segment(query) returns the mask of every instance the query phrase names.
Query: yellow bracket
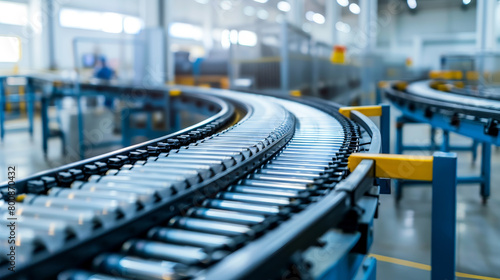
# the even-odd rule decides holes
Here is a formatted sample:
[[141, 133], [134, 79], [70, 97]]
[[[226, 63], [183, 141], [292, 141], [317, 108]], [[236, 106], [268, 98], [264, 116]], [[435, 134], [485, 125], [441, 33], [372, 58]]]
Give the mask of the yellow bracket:
[[302, 95], [301, 91], [299, 90], [292, 90], [289, 92], [290, 96], [297, 97], [301, 97]]
[[382, 114], [382, 107], [380, 106], [354, 106], [352, 107], [342, 107], [339, 109], [339, 113], [340, 113], [346, 117], [350, 119], [351, 111], [357, 111], [361, 113], [366, 116], [381, 116]]
[[172, 96], [180, 96], [182, 92], [180, 89], [171, 89], [169, 93], [171, 97]]
[[350, 171], [353, 171], [362, 160], [366, 159], [375, 161], [375, 177], [382, 178], [401, 179], [427, 181], [432, 181], [433, 175], [433, 156], [402, 155], [386, 154], [355, 153], [350, 155], [348, 159], [348, 167]]

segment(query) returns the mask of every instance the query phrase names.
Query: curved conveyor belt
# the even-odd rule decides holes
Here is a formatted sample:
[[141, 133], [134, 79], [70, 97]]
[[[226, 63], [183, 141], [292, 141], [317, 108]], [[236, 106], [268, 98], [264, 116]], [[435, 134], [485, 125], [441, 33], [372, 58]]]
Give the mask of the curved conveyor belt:
[[421, 122], [427, 122], [434, 126], [470, 137], [479, 141], [494, 144], [498, 146], [500, 145], [499, 131], [500, 127], [500, 101], [493, 99], [480, 96], [467, 95], [451, 92], [446, 92], [430, 88], [431, 81], [420, 81], [411, 83], [403, 90], [397, 88], [397, 83], [388, 86], [382, 89], [385, 93], [388, 99], [397, 107], [403, 111], [406, 116]]
[[[354, 111], [352, 121], [336, 113], [338, 105], [306, 98], [302, 102], [222, 90], [197, 89], [185, 87], [183, 93], [198, 98], [203, 94], [205, 99], [219, 105], [220, 113], [200, 124], [163, 138], [33, 176], [22, 182], [18, 191], [27, 193], [16, 206], [20, 224], [18, 234], [24, 240], [18, 251], [19, 267], [15, 274], [1, 270], [2, 279], [50, 279], [58, 275], [58, 279], [230, 279], [271, 277], [276, 264], [285, 267], [289, 259], [272, 259], [278, 253], [290, 256], [294, 251], [312, 246], [318, 237], [342, 220], [350, 207], [373, 186], [372, 161], [365, 161], [348, 176], [347, 159], [350, 153], [359, 151], [363, 141], [363, 150], [377, 153], [380, 149], [380, 134], [371, 121]], [[220, 132], [220, 128], [234, 119], [234, 108], [246, 114], [236, 123]], [[70, 180], [62, 180], [61, 173], [71, 174]]]

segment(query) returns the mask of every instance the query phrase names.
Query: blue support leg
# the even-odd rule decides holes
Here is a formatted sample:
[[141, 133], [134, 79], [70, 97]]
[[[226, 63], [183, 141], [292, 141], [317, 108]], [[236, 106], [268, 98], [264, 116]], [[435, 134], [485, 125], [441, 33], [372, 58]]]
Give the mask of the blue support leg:
[[432, 194], [432, 232], [431, 237], [431, 280], [450, 280], [455, 279], [455, 254], [456, 226], [456, 198], [457, 176], [457, 161], [456, 154], [452, 153], [440, 153], [438, 152], [434, 154], [433, 169]]
[[[396, 121], [396, 132], [395, 153], [398, 154], [402, 154], [403, 152], [403, 130], [404, 122], [403, 117], [398, 117]], [[402, 181], [400, 180], [395, 180], [394, 182], [394, 186], [396, 198], [396, 202], [400, 201], [402, 197]]]
[[131, 145], [131, 141], [130, 128], [130, 116], [131, 114], [130, 109], [126, 108], [128, 109], [122, 109], [121, 113], [122, 125], [121, 129], [122, 133], [122, 144], [125, 148]]
[[449, 131], [443, 130], [443, 135], [442, 140], [441, 151], [447, 153], [450, 151], [450, 146]]
[[386, 154], [390, 153], [390, 106], [386, 104], [382, 105], [381, 104], [382, 110], [382, 114], [380, 120], [380, 128], [382, 139], [382, 153]]
[[381, 102], [382, 96], [381, 98], [382, 92], [381, 94], [381, 90], [377, 85], [376, 90], [376, 103], [374, 104], [380, 104]]
[[81, 98], [78, 94], [76, 98], [77, 104], [77, 109], [78, 129], [78, 135], [79, 151], [80, 159], [84, 160], [85, 156], [85, 152], [84, 133], [84, 127], [83, 114]]
[[[380, 128], [382, 139], [382, 145], [381, 152], [385, 154], [390, 154], [390, 106], [386, 104], [382, 105], [382, 112], [380, 120]], [[385, 194], [390, 194], [391, 192], [390, 184], [391, 180], [387, 179], [377, 179], [380, 187], [380, 193]]]
[[47, 157], [48, 155], [48, 139], [50, 136], [49, 126], [48, 107], [49, 102], [48, 97], [43, 96], [41, 99], [41, 116], [42, 136], [42, 150], [43, 148], [44, 156]]
[[480, 190], [483, 204], [486, 204], [487, 200], [487, 199], [490, 195], [490, 190], [491, 168], [491, 155], [492, 151], [491, 148], [491, 144], [485, 142], [482, 144], [481, 165], [481, 176], [483, 180], [483, 181], [480, 186]]
[[472, 149], [472, 164], [474, 164], [476, 162], [477, 158], [477, 151], [479, 143], [477, 140], [473, 140]]
[[4, 83], [4, 79], [0, 79], [0, 138], [2, 142], [4, 138], [4, 135], [5, 131], [4, 127], [5, 115], [4, 116], [5, 110], [5, 96]]
[[26, 91], [28, 117], [29, 125], [29, 131], [31, 139], [32, 140], [33, 140], [33, 136], [34, 118], [34, 112], [35, 94], [31, 79], [28, 79]]
[[430, 134], [431, 134], [430, 137], [430, 146], [432, 151], [436, 150], [437, 144], [436, 146], [435, 135], [436, 129], [433, 127], [431, 127]]

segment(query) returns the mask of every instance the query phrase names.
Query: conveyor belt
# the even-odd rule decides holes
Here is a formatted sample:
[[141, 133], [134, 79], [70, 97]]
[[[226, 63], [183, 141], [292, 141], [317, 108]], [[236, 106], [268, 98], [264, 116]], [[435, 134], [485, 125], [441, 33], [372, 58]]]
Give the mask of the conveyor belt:
[[397, 88], [397, 83], [386, 87], [382, 89], [389, 100], [395, 105], [403, 111], [405, 115], [420, 122], [427, 122], [435, 127], [439, 127], [447, 131], [452, 131], [475, 139], [484, 142], [500, 145], [499, 131], [500, 129], [500, 102], [496, 100], [475, 96], [458, 94], [436, 90], [431, 88], [428, 81], [410, 83], [404, 90]]
[[[4, 267], [0, 268], [1, 279], [50, 279], [58, 275], [58, 279], [174, 279], [195, 278], [216, 279], [259, 278], [261, 274], [272, 275], [269, 271], [286, 265], [290, 250], [304, 249], [314, 244], [319, 236], [342, 220], [350, 207], [374, 185], [371, 176], [372, 161], [365, 161], [348, 177], [347, 160], [350, 153], [360, 151], [360, 142], [366, 142], [362, 148], [376, 153], [380, 150], [379, 132], [368, 119], [356, 113], [352, 115], [357, 124], [336, 113], [337, 107], [325, 101], [304, 100], [302, 104], [294, 101], [227, 91], [183, 88], [183, 92], [197, 96], [202, 93], [221, 109], [218, 115], [184, 131], [119, 151], [36, 175], [20, 182], [17, 193], [27, 193], [16, 206], [16, 214], [19, 218], [18, 236], [24, 242], [18, 249], [18, 267], [13, 275]], [[231, 120], [233, 107], [246, 114], [235, 124], [222, 131], [218, 130]], [[4, 204], [2, 218], [10, 214]], [[276, 253], [284, 254], [277, 260], [272, 260]]]
[[496, 110], [500, 111], [500, 101], [484, 98], [481, 96], [475, 96], [459, 94], [441, 91], [433, 89], [429, 86], [430, 81], [418, 81], [420, 82], [415, 82], [408, 85], [407, 90], [409, 93], [425, 98], [445, 102], [458, 104], [485, 109]]

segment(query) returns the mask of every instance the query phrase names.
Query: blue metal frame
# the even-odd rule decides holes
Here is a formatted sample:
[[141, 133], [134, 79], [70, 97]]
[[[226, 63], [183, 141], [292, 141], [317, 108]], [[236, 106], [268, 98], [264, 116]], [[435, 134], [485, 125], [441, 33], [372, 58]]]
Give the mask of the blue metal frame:
[[[28, 131], [33, 138], [34, 117], [35, 103], [37, 99], [35, 93], [34, 88], [32, 84], [32, 80], [28, 77], [24, 76], [14, 76], [17, 77], [26, 77], [26, 82], [25, 91], [24, 95], [16, 94], [9, 94], [9, 96], [6, 96], [6, 90], [5, 90], [7, 79], [9, 77], [3, 76], [5, 77], [0, 77], [0, 141], [3, 141], [6, 132], [9, 131], [13, 132], [22, 131]], [[28, 127], [10, 129], [6, 129], [5, 126], [6, 117], [5, 112], [5, 106], [8, 102], [17, 103], [24, 102], [26, 103], [26, 107], [28, 123]]]
[[431, 279], [435, 280], [440, 279], [455, 279], [455, 257], [456, 251], [455, 247], [456, 233], [456, 204], [457, 200], [456, 196], [457, 176], [457, 161], [456, 154], [438, 152], [434, 154], [433, 167], [432, 196], [432, 229], [431, 240]]
[[[41, 112], [42, 116], [42, 144], [45, 155], [47, 155], [48, 144], [48, 140], [50, 136], [50, 132], [48, 126], [49, 119], [48, 114], [48, 107], [51, 101], [67, 97], [74, 97], [77, 104], [79, 150], [79, 155], [81, 159], [85, 159], [85, 152], [88, 147], [85, 143], [83, 110], [82, 105], [82, 97], [103, 96], [114, 98], [122, 97], [124, 95], [121, 95], [104, 91], [86, 90], [82, 90], [79, 83], [73, 84], [71, 89], [59, 89], [53, 86], [50, 92], [44, 92], [42, 99], [42, 108]], [[121, 143], [130, 145], [130, 139], [134, 136], [138, 135], [153, 136], [160, 136], [166, 133], [162, 133], [157, 135], [151, 132], [153, 127], [148, 122], [148, 129], [128, 129], [124, 126], [124, 131]], [[170, 109], [170, 97], [167, 90], [164, 95], [159, 98], [154, 98], [146, 96], [142, 98], [144, 103], [146, 103], [152, 107], [164, 110], [168, 108], [166, 114]], [[113, 141], [108, 143], [104, 143], [101, 146], [120, 144], [120, 142]], [[123, 120], [123, 124], [127, 124], [130, 114], [128, 114], [128, 117]], [[134, 101], [138, 101], [137, 97]]]
[[[381, 153], [388, 154], [390, 153], [390, 135], [391, 131], [390, 118], [390, 105], [386, 104], [382, 104], [382, 113], [380, 119], [380, 129], [382, 142], [381, 149]], [[380, 187], [380, 194], [391, 194], [391, 183], [390, 179], [377, 178], [378, 184]]]
[[[480, 183], [480, 194], [484, 204], [490, 195], [491, 161], [491, 145], [484, 142], [482, 142], [481, 165], [481, 174], [478, 176], [466, 176], [457, 178], [457, 182], [461, 184], [471, 184]], [[434, 150], [438, 147], [434, 140], [434, 133], [436, 126], [431, 128], [431, 145], [404, 145], [403, 140], [403, 125], [406, 123], [429, 123], [427, 122], [412, 119], [417, 110], [409, 110], [405, 107], [398, 107], [403, 113], [403, 115], [397, 118], [396, 129], [396, 133], [395, 154], [401, 154], [406, 150]], [[441, 152], [458, 151], [471, 151], [473, 156], [473, 162], [477, 156], [477, 147], [479, 143], [474, 137], [472, 146], [454, 146], [450, 145], [450, 138], [448, 130], [443, 130], [443, 137], [441, 145]], [[422, 184], [422, 182], [416, 181], [415, 182], [409, 181], [396, 180], [395, 184], [396, 200], [399, 201], [402, 197], [402, 190], [404, 185], [409, 185]], [[483, 132], [484, 129], [481, 125], [481, 133], [476, 135], [484, 135]], [[409, 116], [412, 112], [414, 114], [409, 117]], [[429, 120], [424, 117], [424, 120]], [[462, 121], [461, 126], [464, 125]], [[479, 125], [475, 128], [478, 129]], [[449, 120], [447, 122], [449, 125]]]

